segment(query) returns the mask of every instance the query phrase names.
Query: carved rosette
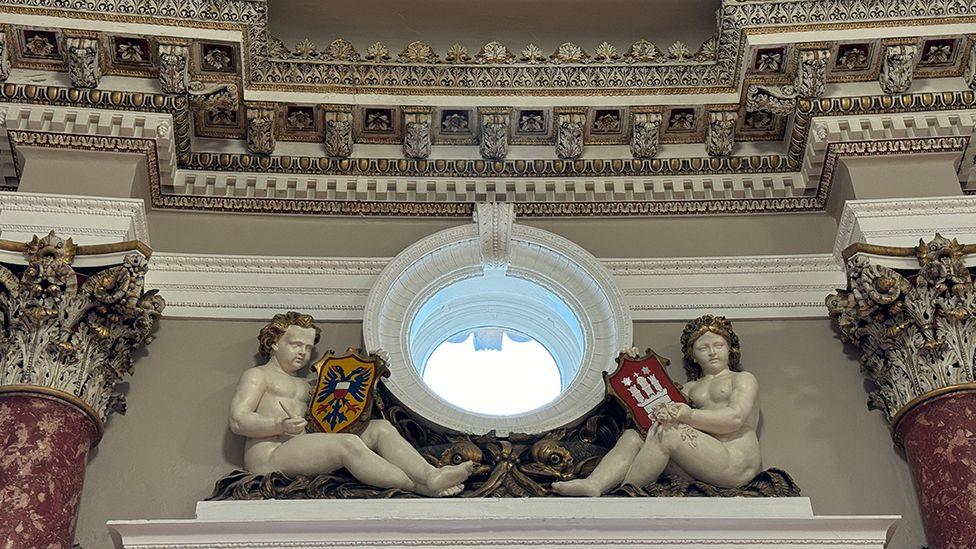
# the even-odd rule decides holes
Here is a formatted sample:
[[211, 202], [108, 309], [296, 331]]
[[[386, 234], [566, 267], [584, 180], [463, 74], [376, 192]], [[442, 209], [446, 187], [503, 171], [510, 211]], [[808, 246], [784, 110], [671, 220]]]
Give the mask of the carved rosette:
[[262, 104], [247, 104], [247, 148], [250, 153], [272, 155], [275, 147], [275, 109]]
[[583, 127], [585, 123], [585, 113], [575, 112], [558, 113], [557, 118], [555, 151], [558, 158], [563, 159], [575, 159], [580, 157], [583, 152]]
[[9, 268], [0, 265], [0, 350], [0, 385], [28, 386], [52, 389], [79, 399], [103, 422], [111, 411], [124, 411], [124, 397], [114, 390], [125, 374], [132, 374], [132, 350], [152, 341], [151, 333], [165, 304], [155, 290], [144, 291], [144, 280], [149, 263], [142, 254], [133, 252], [124, 257], [123, 263], [86, 276], [72, 269], [76, 248], [70, 239], [63, 240], [52, 233], [40, 240], [36, 237], [25, 246], [27, 265], [18, 276]]
[[706, 138], [706, 149], [709, 156], [727, 156], [732, 153], [734, 142], [734, 132], [738, 117], [737, 112], [726, 111], [721, 112], [709, 112], [709, 119], [708, 130]]
[[159, 81], [163, 93], [172, 94], [179, 94], [187, 92], [188, 47], [184, 45], [160, 44], [158, 48], [159, 58]]
[[884, 93], [891, 94], [907, 92], [911, 86], [914, 70], [918, 60], [918, 47], [914, 45], [887, 46], [884, 53], [883, 64], [879, 76], [879, 82]]
[[6, 81], [10, 74], [11, 64], [10, 53], [6, 33], [4, 28], [0, 27], [0, 82]]
[[848, 290], [840, 290], [827, 298], [827, 307], [837, 322], [844, 341], [860, 346], [862, 372], [879, 387], [869, 395], [869, 408], [883, 410], [889, 421], [896, 422], [899, 415], [912, 401], [935, 391], [976, 381], [976, 294], [971, 273], [963, 263], [964, 252], [976, 253], [976, 247], [964, 247], [937, 234], [930, 243], [921, 242], [915, 250], [920, 269], [914, 278], [888, 267], [876, 264], [863, 255], [855, 255], [847, 261]]
[[635, 113], [631, 141], [631, 151], [634, 158], [654, 158], [658, 153], [660, 138], [660, 129], [662, 118], [661, 113]]
[[97, 39], [91, 38], [81, 38], [69, 37], [65, 41], [68, 58], [68, 73], [73, 86], [83, 88], [96, 88], [101, 76], [101, 68], [99, 60], [99, 47]]
[[814, 50], [800, 50], [799, 55], [799, 64], [794, 85], [797, 95], [804, 98], [817, 98], [822, 97], [825, 91], [827, 63], [830, 57], [830, 51], [826, 49], [818, 49]]

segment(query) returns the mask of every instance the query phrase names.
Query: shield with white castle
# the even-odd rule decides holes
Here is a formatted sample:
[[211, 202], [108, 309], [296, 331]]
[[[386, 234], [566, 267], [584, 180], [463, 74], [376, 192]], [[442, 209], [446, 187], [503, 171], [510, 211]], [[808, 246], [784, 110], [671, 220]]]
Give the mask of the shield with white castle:
[[619, 368], [612, 374], [604, 372], [604, 377], [608, 393], [617, 398], [626, 408], [643, 434], [654, 424], [653, 411], [657, 406], [672, 402], [685, 404], [686, 400], [676, 385], [664, 371], [669, 361], [648, 349], [642, 357], [633, 357], [622, 352], [616, 359]]
[[379, 379], [389, 374], [384, 360], [374, 354], [367, 356], [350, 347], [344, 355], [337, 356], [330, 351], [312, 367], [318, 372], [318, 379], [311, 399], [309, 412], [316, 430], [329, 433], [349, 433], [358, 434], [364, 430], [370, 418], [371, 414], [375, 389]]

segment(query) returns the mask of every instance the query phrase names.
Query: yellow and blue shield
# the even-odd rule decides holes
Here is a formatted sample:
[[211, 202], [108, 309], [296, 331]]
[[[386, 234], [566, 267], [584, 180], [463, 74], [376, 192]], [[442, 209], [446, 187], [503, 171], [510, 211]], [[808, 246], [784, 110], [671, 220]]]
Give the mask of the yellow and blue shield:
[[343, 432], [357, 434], [365, 428], [371, 416], [375, 389], [379, 378], [388, 374], [385, 363], [381, 358], [375, 355], [365, 356], [353, 349], [348, 349], [345, 355], [337, 356], [329, 352], [313, 366], [318, 372], [318, 380], [310, 404], [310, 415], [317, 430], [322, 432], [333, 433]]

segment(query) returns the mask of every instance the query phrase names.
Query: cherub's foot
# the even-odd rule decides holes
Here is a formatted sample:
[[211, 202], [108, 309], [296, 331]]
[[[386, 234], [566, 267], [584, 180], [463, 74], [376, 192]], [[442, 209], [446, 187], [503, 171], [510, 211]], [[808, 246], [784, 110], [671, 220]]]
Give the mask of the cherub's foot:
[[445, 466], [435, 469], [429, 472], [425, 480], [426, 487], [432, 492], [439, 493], [453, 488], [463, 483], [472, 473], [474, 469], [474, 462], [468, 461], [461, 464]]
[[601, 494], [600, 488], [592, 481], [588, 479], [578, 479], [574, 480], [561, 482], [553, 482], [551, 486], [553, 491], [564, 496], [591, 497], [599, 497]]
[[439, 491], [430, 489], [430, 488], [424, 485], [417, 485], [414, 490], [417, 493], [424, 496], [436, 498], [437, 497], [451, 497], [460, 494], [464, 489], [464, 484], [459, 484]]

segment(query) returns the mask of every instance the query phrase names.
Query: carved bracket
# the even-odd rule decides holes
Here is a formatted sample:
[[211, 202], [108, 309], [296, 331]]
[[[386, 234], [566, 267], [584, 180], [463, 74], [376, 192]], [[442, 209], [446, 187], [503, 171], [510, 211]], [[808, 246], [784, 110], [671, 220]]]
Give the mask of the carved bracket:
[[729, 111], [721, 111], [717, 112], [709, 112], [708, 130], [706, 138], [706, 149], [709, 156], [727, 156], [732, 153], [734, 142], [734, 132], [738, 117], [738, 113]]
[[159, 81], [163, 93], [172, 94], [181, 94], [187, 92], [188, 64], [188, 49], [187, 45], [167, 44], [159, 44], [158, 48], [159, 60]]
[[0, 26], [0, 82], [6, 81], [10, 74], [11, 64], [10, 51], [7, 39], [6, 29]]
[[428, 107], [421, 109], [404, 110], [404, 131], [403, 152], [405, 157], [415, 159], [426, 159], [431, 153], [431, 111]]
[[476, 206], [475, 221], [478, 225], [481, 248], [481, 260], [484, 270], [506, 270], [509, 264], [510, 250], [510, 240], [515, 217], [514, 204], [510, 203], [478, 203]]
[[634, 158], [654, 158], [658, 153], [660, 141], [660, 129], [663, 116], [659, 113], [634, 113], [633, 127], [631, 139], [631, 151]]
[[556, 133], [555, 151], [558, 158], [563, 159], [577, 159], [583, 154], [583, 130], [586, 115], [584, 109], [566, 109], [556, 113]]
[[124, 375], [132, 373], [132, 350], [153, 341], [151, 334], [166, 303], [154, 290], [144, 291], [144, 279], [149, 264], [143, 254], [133, 252], [125, 256], [122, 264], [88, 275], [76, 272], [71, 266], [78, 250], [71, 239], [63, 240], [52, 232], [41, 240], [35, 236], [24, 248], [27, 267], [0, 267], [0, 338], [4, 352], [0, 357], [0, 385], [23, 385], [53, 389], [79, 399], [103, 422], [112, 411], [124, 411], [124, 397], [114, 390]]
[[508, 148], [509, 122], [510, 109], [490, 108], [478, 109], [482, 117], [482, 127], [480, 145], [480, 153], [483, 158], [491, 160], [502, 160], [507, 156]]
[[884, 93], [891, 94], [907, 92], [911, 86], [914, 70], [919, 58], [917, 45], [896, 45], [886, 47], [883, 59], [883, 63], [879, 77], [879, 82]]
[[352, 110], [350, 106], [327, 106], [324, 115], [325, 126], [324, 145], [325, 154], [330, 157], [345, 158], [351, 156], [353, 145], [352, 127], [353, 121]]
[[889, 422], [895, 423], [911, 402], [933, 391], [976, 381], [976, 294], [971, 273], [964, 264], [963, 255], [976, 253], [976, 246], [963, 246], [938, 234], [930, 243], [921, 242], [916, 248], [865, 247], [873, 255], [904, 257], [914, 253], [919, 265], [916, 277], [879, 264], [863, 254], [854, 255], [847, 260], [848, 288], [827, 297], [826, 304], [831, 315], [836, 321], [844, 341], [860, 346], [862, 372], [879, 387], [869, 395], [868, 408], [883, 410]]
[[257, 103], [246, 103], [247, 123], [247, 148], [251, 153], [268, 155], [273, 154], [276, 142], [275, 137], [275, 111], [272, 105]]
[[800, 97], [809, 99], [822, 97], [825, 91], [827, 63], [830, 57], [830, 49], [815, 49], [813, 50], [800, 50], [799, 55], [799, 62], [796, 77], [794, 83], [796, 94]]
[[70, 37], [65, 39], [65, 44], [68, 56], [68, 73], [73, 86], [83, 88], [96, 88], [101, 77], [101, 71], [98, 40], [94, 38], [84, 38]]

